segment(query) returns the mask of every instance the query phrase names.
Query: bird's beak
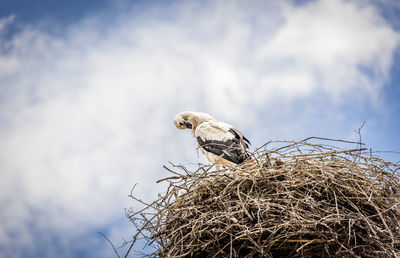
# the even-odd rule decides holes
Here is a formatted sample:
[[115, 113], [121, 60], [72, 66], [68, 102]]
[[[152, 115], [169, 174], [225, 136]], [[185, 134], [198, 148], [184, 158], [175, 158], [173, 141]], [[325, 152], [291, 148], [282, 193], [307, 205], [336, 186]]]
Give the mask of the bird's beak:
[[185, 122], [185, 126], [190, 129], [192, 129], [192, 124], [189, 122]]

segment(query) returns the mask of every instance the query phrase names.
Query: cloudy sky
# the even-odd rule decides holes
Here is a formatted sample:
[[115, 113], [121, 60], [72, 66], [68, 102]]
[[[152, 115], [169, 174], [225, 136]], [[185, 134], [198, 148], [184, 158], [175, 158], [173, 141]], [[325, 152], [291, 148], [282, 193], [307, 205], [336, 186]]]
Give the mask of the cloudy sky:
[[[0, 257], [112, 257], [114, 251], [97, 232], [105, 233], [117, 246], [134, 234], [134, 230], [124, 215], [124, 209], [134, 205], [127, 195], [137, 182], [135, 194], [143, 199], [150, 200], [165, 189], [165, 185], [155, 184], [156, 180], [164, 177], [168, 173], [161, 167], [169, 161], [176, 163], [206, 162], [197, 152], [190, 132], [176, 130], [172, 123], [175, 114], [185, 110], [204, 111], [239, 128], [256, 148], [269, 140], [299, 140], [311, 136], [358, 140], [358, 135], [353, 131], [367, 121], [362, 131], [363, 141], [374, 150], [400, 151], [400, 51], [400, 5], [397, 0], [221, 1], [131, 1], [126, 0], [56, 1], [0, 0]], [[386, 155], [392, 161], [400, 160], [399, 155]]]

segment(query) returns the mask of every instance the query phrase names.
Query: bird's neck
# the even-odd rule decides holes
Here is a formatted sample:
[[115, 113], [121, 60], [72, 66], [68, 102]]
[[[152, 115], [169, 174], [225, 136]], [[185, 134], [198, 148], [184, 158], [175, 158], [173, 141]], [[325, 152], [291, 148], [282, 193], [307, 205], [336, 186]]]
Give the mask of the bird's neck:
[[192, 126], [192, 133], [194, 134], [195, 131], [198, 126], [202, 123], [208, 121], [213, 120], [215, 119], [211, 119], [208, 117], [202, 117], [201, 116], [193, 118], [192, 122], [191, 120]]

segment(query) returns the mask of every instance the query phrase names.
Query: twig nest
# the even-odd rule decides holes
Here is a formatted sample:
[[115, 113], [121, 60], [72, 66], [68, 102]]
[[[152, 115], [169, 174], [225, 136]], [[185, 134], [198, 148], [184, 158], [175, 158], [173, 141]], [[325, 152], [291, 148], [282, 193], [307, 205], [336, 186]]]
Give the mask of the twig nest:
[[208, 166], [200, 166], [197, 171], [190, 171], [182, 166], [174, 166], [170, 171], [176, 175], [167, 179], [170, 184], [167, 192], [141, 212], [128, 214], [137, 227], [139, 234], [157, 249], [148, 256], [167, 257], [360, 257], [400, 257], [400, 221], [398, 165], [375, 157], [369, 153], [363, 153], [363, 149], [343, 150], [329, 146], [297, 142], [291, 142], [270, 149], [272, 143], [253, 153], [253, 158], [241, 166], [228, 168], [220, 171], [210, 171]]

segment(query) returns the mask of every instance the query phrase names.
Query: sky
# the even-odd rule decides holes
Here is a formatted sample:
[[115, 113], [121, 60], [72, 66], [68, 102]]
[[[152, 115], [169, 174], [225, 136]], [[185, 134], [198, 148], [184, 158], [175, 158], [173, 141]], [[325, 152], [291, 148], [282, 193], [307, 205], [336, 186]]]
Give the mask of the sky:
[[[355, 131], [366, 121], [361, 133], [363, 142], [374, 151], [400, 151], [400, 51], [400, 3], [395, 0], [174, 1], [132, 1], [124, 0], [76, 1], [54, 1], [0, 0], [0, 257], [114, 257], [114, 250], [97, 232], [104, 233], [117, 247], [136, 232], [124, 214], [125, 209], [136, 205], [128, 196], [135, 183], [134, 195], [150, 202], [167, 187], [155, 182], [169, 174], [161, 167], [169, 162], [187, 164], [207, 161], [196, 150], [196, 145], [189, 131], [177, 131], [172, 122], [177, 113], [187, 110], [207, 112], [218, 119], [229, 123], [244, 133], [255, 148], [270, 140], [298, 140], [315, 136], [357, 141], [359, 136]], [[394, 162], [400, 160], [399, 154], [381, 153], [383, 157]]]

